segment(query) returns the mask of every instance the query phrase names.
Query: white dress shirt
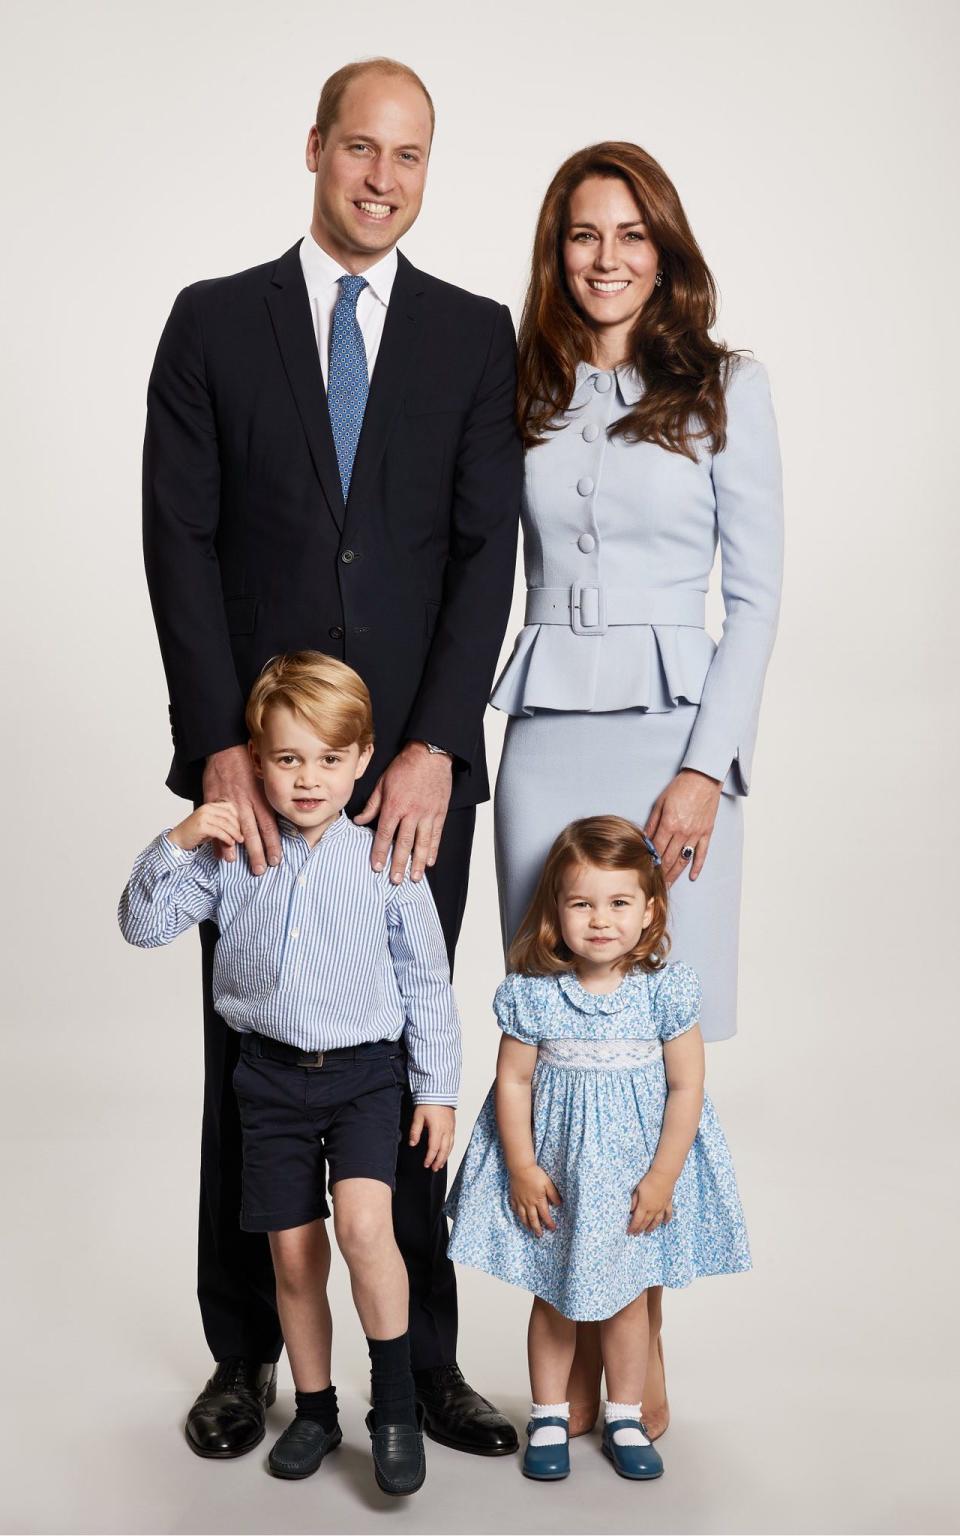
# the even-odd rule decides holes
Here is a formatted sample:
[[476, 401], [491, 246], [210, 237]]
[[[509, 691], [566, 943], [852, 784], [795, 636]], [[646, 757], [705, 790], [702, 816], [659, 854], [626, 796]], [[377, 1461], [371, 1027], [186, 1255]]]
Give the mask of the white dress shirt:
[[[322, 248], [309, 231], [300, 245], [300, 259], [311, 307], [325, 388], [328, 383], [329, 348], [332, 317], [338, 294], [338, 280], [348, 272]], [[372, 377], [398, 263], [397, 253], [394, 247], [388, 254], [361, 274], [367, 284], [358, 297], [356, 313], [366, 349], [368, 379]]]

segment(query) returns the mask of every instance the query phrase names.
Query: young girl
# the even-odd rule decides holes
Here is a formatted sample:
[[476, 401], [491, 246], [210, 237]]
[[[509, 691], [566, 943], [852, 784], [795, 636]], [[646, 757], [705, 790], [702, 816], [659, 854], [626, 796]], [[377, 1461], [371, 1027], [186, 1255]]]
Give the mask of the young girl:
[[567, 1383], [575, 1349], [576, 1321], [602, 1320], [601, 1341], [608, 1396], [602, 1449], [620, 1475], [638, 1480], [660, 1476], [664, 1465], [642, 1429], [640, 1399], [647, 1354], [646, 1288], [685, 1286], [698, 1276], [749, 1270], [749, 1248], [730, 1155], [713, 1107], [703, 1093], [704, 1055], [698, 1020], [701, 989], [696, 974], [684, 964], [666, 964], [667, 890], [655, 847], [637, 826], [615, 815], [574, 821], [556, 839], [508, 958], [511, 971], [495, 993], [494, 1006], [502, 1033], [496, 1081], [478, 1120], [446, 1207], [453, 1221], [450, 1256], [533, 1292], [528, 1345], [533, 1404], [522, 1471], [529, 1477], [551, 1481], [569, 1475]]

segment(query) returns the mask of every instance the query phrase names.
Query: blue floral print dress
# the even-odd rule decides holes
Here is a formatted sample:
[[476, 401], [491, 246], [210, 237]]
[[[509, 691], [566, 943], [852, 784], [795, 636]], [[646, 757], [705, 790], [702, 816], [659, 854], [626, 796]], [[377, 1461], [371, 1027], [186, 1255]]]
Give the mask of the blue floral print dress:
[[551, 1176], [564, 1202], [552, 1211], [557, 1227], [539, 1237], [522, 1226], [509, 1207], [509, 1181], [496, 1124], [493, 1088], [484, 1103], [445, 1208], [453, 1226], [449, 1257], [529, 1290], [572, 1319], [588, 1321], [610, 1318], [650, 1286], [684, 1287], [699, 1276], [746, 1271], [751, 1267], [748, 1240], [729, 1151], [712, 1102], [706, 1096], [698, 1131], [675, 1187], [673, 1220], [651, 1233], [627, 1236], [632, 1192], [652, 1162], [659, 1141], [667, 1092], [662, 1046], [698, 1023], [701, 989], [696, 972], [677, 962], [651, 974], [636, 968], [609, 994], [589, 993], [572, 972], [546, 977], [509, 974], [497, 990], [493, 1005], [502, 1031], [539, 1048], [533, 1080], [533, 1137], [537, 1163]]

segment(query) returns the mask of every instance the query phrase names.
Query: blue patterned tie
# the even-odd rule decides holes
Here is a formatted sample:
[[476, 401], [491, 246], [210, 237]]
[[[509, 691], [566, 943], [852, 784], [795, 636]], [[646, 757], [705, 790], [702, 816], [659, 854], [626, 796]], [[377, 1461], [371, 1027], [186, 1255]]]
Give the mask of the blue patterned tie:
[[339, 291], [332, 318], [329, 359], [328, 404], [344, 499], [346, 503], [369, 389], [364, 341], [356, 316], [356, 305], [360, 293], [368, 284], [361, 276], [345, 275], [338, 280]]

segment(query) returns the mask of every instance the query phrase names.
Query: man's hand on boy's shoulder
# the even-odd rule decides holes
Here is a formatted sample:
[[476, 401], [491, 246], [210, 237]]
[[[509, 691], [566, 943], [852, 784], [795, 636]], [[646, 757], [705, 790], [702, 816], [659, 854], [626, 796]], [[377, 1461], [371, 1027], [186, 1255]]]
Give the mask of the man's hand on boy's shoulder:
[[232, 851], [238, 843], [243, 842], [239, 812], [235, 803], [227, 798], [204, 803], [167, 834], [169, 840], [184, 851], [193, 851], [206, 841], [217, 841]]
[[424, 742], [412, 741], [405, 745], [380, 776], [365, 806], [353, 819], [359, 825], [367, 825], [376, 817], [378, 821], [371, 854], [371, 866], [378, 872], [386, 866], [391, 844], [390, 877], [395, 884], [402, 882], [409, 860], [411, 879], [417, 883], [436, 860], [452, 789], [452, 758], [444, 752], [431, 752]]
[[438, 1172], [445, 1166], [453, 1146], [455, 1134], [455, 1109], [449, 1105], [427, 1103], [415, 1105], [409, 1136], [409, 1144], [416, 1147], [421, 1141], [423, 1131], [427, 1131], [427, 1145], [424, 1166]]
[[[235, 746], [213, 754], [207, 758], [203, 773], [203, 795], [206, 803], [228, 799], [235, 805], [239, 817], [241, 838], [237, 840], [244, 843], [251, 872], [256, 876], [264, 873], [268, 864], [279, 865], [281, 857], [280, 838], [275, 813], [266, 798], [260, 781], [255, 774], [248, 750], [245, 746]], [[216, 838], [216, 852], [220, 858], [232, 863], [236, 859], [235, 845]]]

